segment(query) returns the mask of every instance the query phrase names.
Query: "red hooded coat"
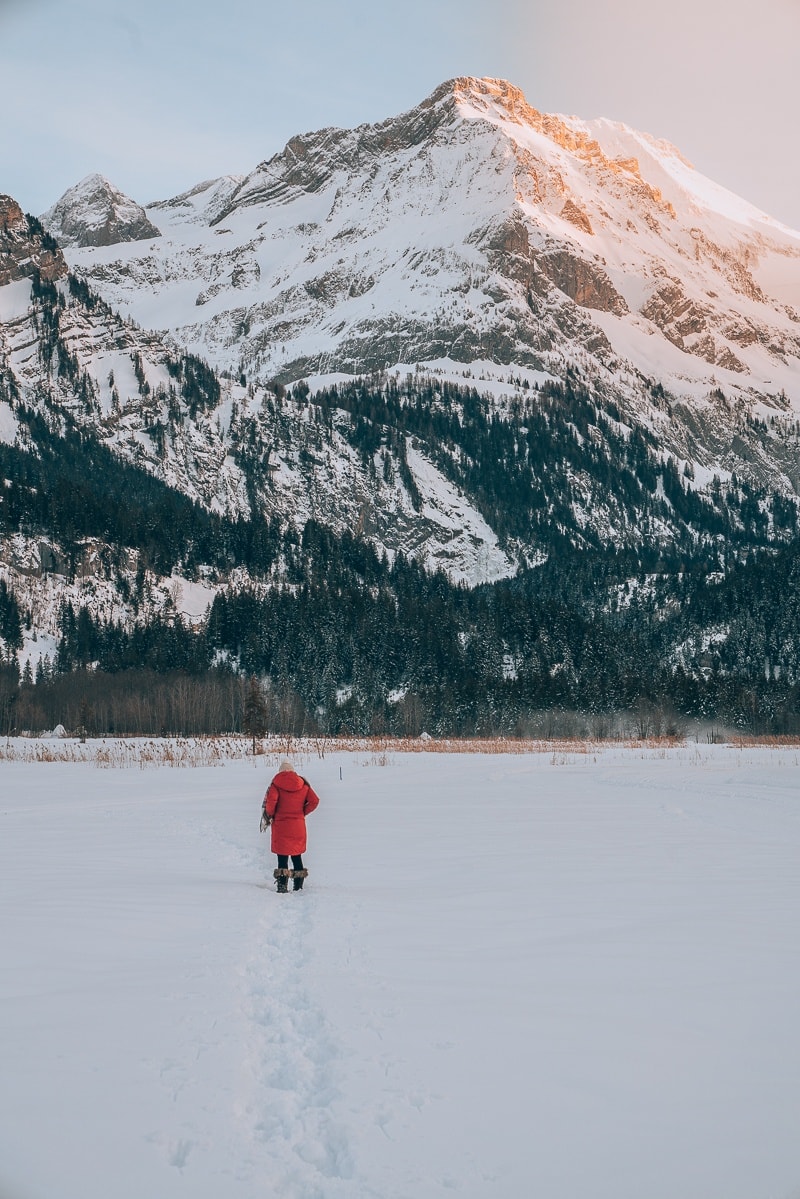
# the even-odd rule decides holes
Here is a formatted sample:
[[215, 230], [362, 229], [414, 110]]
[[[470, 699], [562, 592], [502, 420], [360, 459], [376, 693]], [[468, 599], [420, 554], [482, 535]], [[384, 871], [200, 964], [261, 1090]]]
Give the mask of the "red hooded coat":
[[267, 815], [272, 817], [271, 832], [271, 851], [276, 854], [287, 855], [299, 855], [306, 851], [307, 841], [305, 816], [317, 808], [320, 800], [307, 782], [293, 771], [282, 771], [274, 777], [265, 795], [263, 806]]

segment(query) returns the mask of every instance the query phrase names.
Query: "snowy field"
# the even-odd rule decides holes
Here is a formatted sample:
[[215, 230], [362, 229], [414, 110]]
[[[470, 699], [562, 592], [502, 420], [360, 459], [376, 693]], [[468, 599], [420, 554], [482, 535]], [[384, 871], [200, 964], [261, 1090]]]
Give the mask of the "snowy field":
[[0, 762], [0, 1196], [4, 1199], [484, 1199], [797, 1199], [800, 1177], [800, 750], [687, 746], [519, 756], [348, 753], [298, 761], [323, 801], [309, 822], [308, 885], [300, 895], [273, 893], [267, 838], [258, 834], [259, 806], [271, 764], [263, 758], [188, 769], [98, 769], [91, 764]]

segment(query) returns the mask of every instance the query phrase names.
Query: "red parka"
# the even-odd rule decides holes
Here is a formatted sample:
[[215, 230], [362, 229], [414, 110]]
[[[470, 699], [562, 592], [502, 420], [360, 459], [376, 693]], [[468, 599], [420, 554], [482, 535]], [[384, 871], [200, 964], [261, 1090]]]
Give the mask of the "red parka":
[[282, 771], [273, 778], [264, 798], [263, 805], [265, 813], [272, 818], [271, 831], [271, 852], [282, 855], [299, 855], [306, 851], [307, 843], [305, 816], [316, 809], [320, 801], [306, 780], [292, 771]]

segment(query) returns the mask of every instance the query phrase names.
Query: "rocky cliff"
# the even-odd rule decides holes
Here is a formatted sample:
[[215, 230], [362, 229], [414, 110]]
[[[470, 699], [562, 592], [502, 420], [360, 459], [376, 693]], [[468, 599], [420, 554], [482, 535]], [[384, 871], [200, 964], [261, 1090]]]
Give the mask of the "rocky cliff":
[[44, 229], [37, 219], [23, 213], [17, 202], [7, 195], [0, 194], [0, 286], [37, 275], [42, 279], [51, 282], [67, 274], [67, 266], [62, 253], [56, 242]]

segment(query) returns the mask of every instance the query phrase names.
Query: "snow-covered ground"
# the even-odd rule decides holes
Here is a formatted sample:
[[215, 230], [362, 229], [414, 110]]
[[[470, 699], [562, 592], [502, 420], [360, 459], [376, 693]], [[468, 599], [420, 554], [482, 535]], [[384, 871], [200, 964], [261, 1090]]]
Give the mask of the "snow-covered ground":
[[194, 769], [99, 769], [92, 764], [0, 761], [0, 1193], [4, 1199], [268, 1199], [421, 1199], [529, 1196], [556, 1199], [790, 1199], [800, 1188], [800, 953], [800, 750], [688, 746], [512, 756], [347, 753], [299, 762], [323, 800], [310, 822], [309, 883], [302, 895], [275, 895], [266, 838], [258, 834], [258, 808], [272, 763], [263, 758]]

